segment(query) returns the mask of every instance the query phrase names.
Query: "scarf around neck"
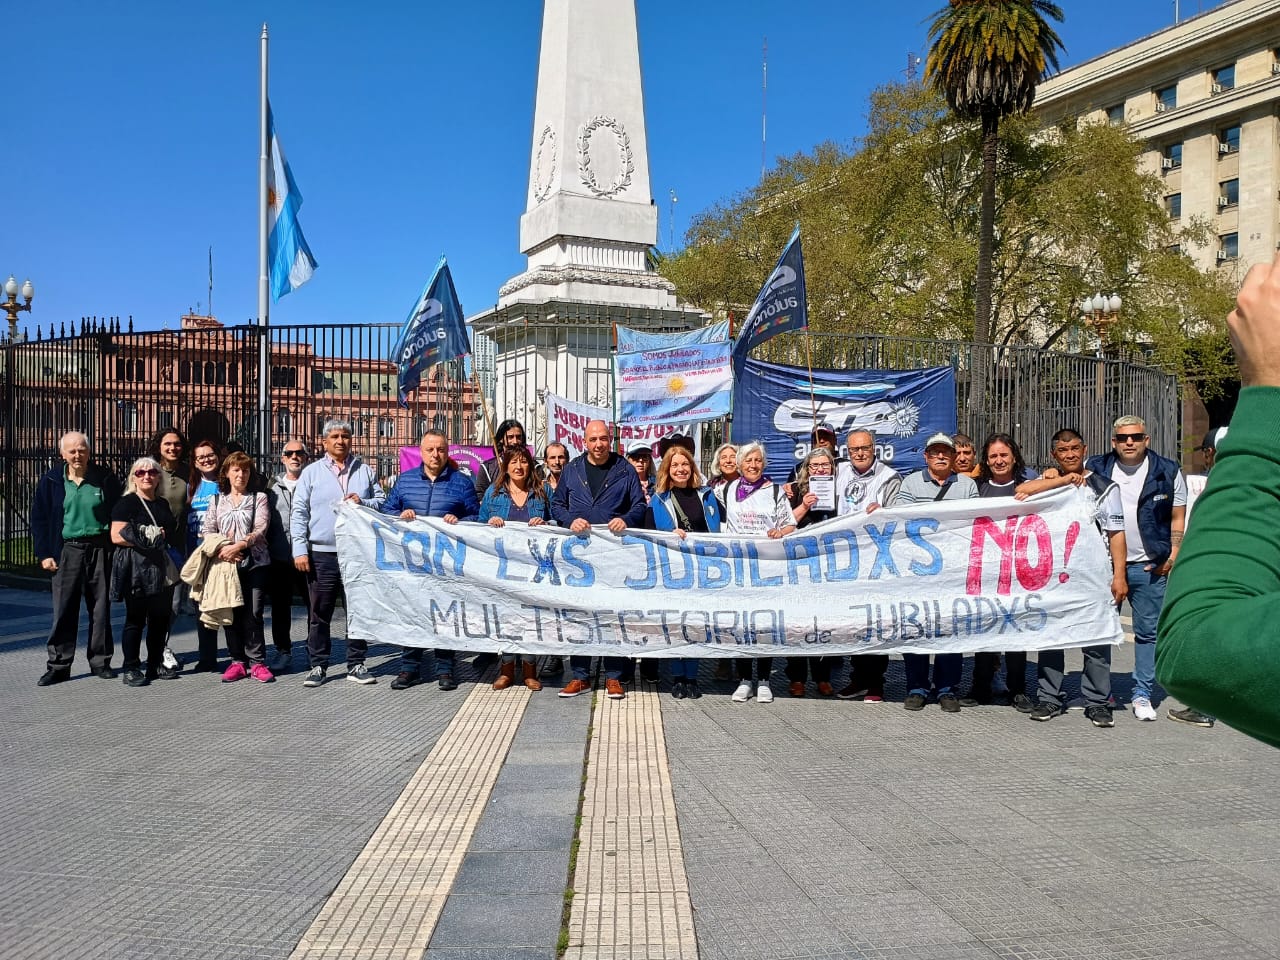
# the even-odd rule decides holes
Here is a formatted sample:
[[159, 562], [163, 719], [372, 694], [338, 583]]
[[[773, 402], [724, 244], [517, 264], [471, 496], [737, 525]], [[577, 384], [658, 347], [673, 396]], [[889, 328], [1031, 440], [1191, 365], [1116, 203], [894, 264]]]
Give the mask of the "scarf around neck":
[[738, 485], [735, 490], [735, 496], [736, 502], [741, 503], [760, 490], [765, 484], [769, 482], [768, 478], [762, 474], [760, 478], [754, 482], [749, 482], [740, 477], [738, 481]]

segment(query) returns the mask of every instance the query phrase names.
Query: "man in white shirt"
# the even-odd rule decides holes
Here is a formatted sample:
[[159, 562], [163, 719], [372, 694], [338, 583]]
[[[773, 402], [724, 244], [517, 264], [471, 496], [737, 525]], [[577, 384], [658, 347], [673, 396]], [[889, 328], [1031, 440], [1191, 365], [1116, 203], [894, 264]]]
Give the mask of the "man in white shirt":
[[[836, 502], [839, 515], [862, 514], [893, 501], [902, 482], [901, 473], [876, 458], [875, 434], [864, 430], [854, 430], [847, 435], [847, 459], [837, 462], [836, 479]], [[850, 658], [850, 682], [836, 694], [841, 699], [878, 703], [883, 701], [885, 673], [890, 659], [887, 654], [867, 654]]]
[[[1107, 540], [1113, 568], [1113, 578], [1110, 591], [1111, 600], [1119, 605], [1127, 594], [1125, 527], [1123, 508], [1118, 486], [1107, 478], [1084, 467], [1088, 447], [1075, 429], [1063, 428], [1052, 437], [1050, 453], [1058, 466], [1045, 471], [1043, 477], [1020, 484], [1015, 493], [1020, 498], [1070, 484], [1088, 487], [1098, 499], [1095, 517], [1100, 530]], [[1086, 702], [1085, 715], [1095, 727], [1114, 727], [1111, 706], [1111, 645], [1104, 644], [1082, 648], [1083, 662], [1081, 692]], [[1064, 710], [1062, 687], [1065, 669], [1065, 650], [1041, 650], [1036, 657], [1039, 686], [1038, 704], [1030, 712], [1031, 719], [1044, 722], [1062, 714]]]
[[1167, 576], [1180, 547], [1184, 529], [1187, 486], [1178, 464], [1151, 451], [1145, 422], [1138, 416], [1122, 416], [1113, 423], [1112, 453], [1088, 459], [1087, 468], [1112, 479], [1119, 487], [1125, 523], [1127, 597], [1132, 614], [1135, 639], [1132, 706], [1138, 720], [1153, 721], [1158, 718], [1152, 702], [1155, 684], [1155, 650], [1157, 626], [1167, 583]]

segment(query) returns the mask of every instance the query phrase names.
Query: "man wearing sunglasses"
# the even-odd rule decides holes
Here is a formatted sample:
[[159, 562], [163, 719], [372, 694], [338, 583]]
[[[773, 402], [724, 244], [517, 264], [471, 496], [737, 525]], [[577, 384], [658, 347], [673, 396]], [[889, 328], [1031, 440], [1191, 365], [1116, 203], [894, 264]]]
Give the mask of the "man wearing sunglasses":
[[1155, 683], [1156, 635], [1169, 572], [1180, 548], [1184, 527], [1187, 488], [1185, 479], [1177, 463], [1150, 450], [1146, 424], [1139, 416], [1121, 416], [1113, 423], [1112, 453], [1088, 459], [1087, 468], [1115, 482], [1119, 488], [1125, 525], [1127, 599], [1131, 610], [1135, 638], [1132, 705], [1136, 719], [1147, 721], [1158, 719], [1152, 701]]
[[289, 530], [294, 490], [309, 457], [306, 444], [294, 437], [283, 444], [280, 461], [284, 470], [274, 478], [267, 492], [273, 512], [268, 534], [271, 565], [268, 580], [272, 627], [273, 657], [268, 667], [276, 674], [288, 671], [292, 665], [292, 648], [290, 632], [293, 600], [297, 594], [308, 600], [306, 577], [294, 565]]
[[117, 676], [109, 664], [114, 651], [110, 619], [109, 586], [112, 550], [108, 533], [112, 508], [122, 495], [118, 479], [104, 467], [91, 463], [91, 449], [85, 433], [69, 432], [60, 439], [59, 447], [64, 463], [51, 469], [38, 481], [30, 521], [34, 553], [42, 568], [53, 574], [53, 626], [48, 642], [48, 668], [37, 682], [41, 687], [69, 680], [75, 653], [82, 597], [88, 616], [88, 659], [93, 675], [107, 680]]

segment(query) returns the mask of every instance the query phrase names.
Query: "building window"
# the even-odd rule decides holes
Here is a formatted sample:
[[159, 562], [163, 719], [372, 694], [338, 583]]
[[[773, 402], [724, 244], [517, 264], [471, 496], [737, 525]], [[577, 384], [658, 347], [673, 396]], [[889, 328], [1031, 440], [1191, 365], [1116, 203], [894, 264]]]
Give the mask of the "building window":
[[1182, 164], [1182, 156], [1183, 144], [1179, 141], [1178, 143], [1170, 144], [1164, 148], [1162, 158], [1162, 167], [1165, 171], [1180, 168]]
[[382, 439], [392, 439], [396, 436], [395, 419], [392, 417], [380, 417], [378, 420], [378, 437]]
[[1231, 64], [1212, 71], [1212, 81], [1211, 94], [1219, 94], [1231, 90], [1235, 85], [1235, 65]]
[[1108, 123], [1112, 125], [1122, 125], [1125, 119], [1125, 107], [1124, 103], [1119, 103], [1106, 108], [1106, 115]]
[[143, 382], [145, 378], [145, 365], [143, 359], [118, 357], [116, 363], [116, 380], [131, 382]]
[[172, 429], [174, 425], [174, 418], [172, 409], [166, 408], [162, 408], [157, 411], [157, 429], [162, 430]]
[[289, 437], [293, 435], [293, 422], [291, 412], [288, 408], [281, 408], [276, 412], [275, 432], [279, 435]]
[[1165, 197], [1165, 205], [1169, 216], [1173, 219], [1180, 219], [1181, 215], [1182, 198], [1180, 193], [1173, 193]]
[[1155, 90], [1156, 104], [1156, 112], [1163, 112], [1167, 110], [1174, 110], [1177, 106], [1177, 89], [1175, 84]]
[[350, 392], [357, 394], [361, 392], [361, 386], [360, 382], [356, 380], [352, 380], [350, 383]]
[[1219, 131], [1218, 138], [1219, 145], [1218, 149], [1220, 155], [1224, 155], [1239, 152], [1241, 127], [1238, 124]]
[[120, 427], [123, 432], [131, 433], [136, 431], [138, 427], [138, 412], [136, 403], [129, 401], [123, 401], [118, 404], [120, 423]]
[[1233, 178], [1219, 183], [1219, 199], [1218, 204], [1220, 208], [1233, 207], [1238, 205], [1239, 201], [1239, 182], [1238, 178]]
[[1238, 233], [1232, 232], [1220, 236], [1220, 246], [1218, 256], [1219, 261], [1233, 260], [1237, 259], [1239, 255], [1238, 240]]
[[297, 368], [294, 366], [281, 366], [273, 365], [271, 368], [271, 386], [277, 388], [296, 388], [297, 384]]

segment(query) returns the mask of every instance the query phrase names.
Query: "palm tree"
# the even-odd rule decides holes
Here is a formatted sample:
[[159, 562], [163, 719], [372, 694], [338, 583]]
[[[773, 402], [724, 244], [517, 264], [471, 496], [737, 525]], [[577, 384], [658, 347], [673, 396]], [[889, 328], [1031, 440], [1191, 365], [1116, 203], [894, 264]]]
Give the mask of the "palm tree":
[[1001, 118], [1029, 110], [1033, 102], [1037, 85], [1050, 69], [1058, 69], [1057, 52], [1065, 48], [1047, 20], [1064, 21], [1062, 9], [1048, 0], [952, 0], [935, 14], [928, 34], [931, 44], [924, 76], [943, 94], [952, 111], [961, 118], [981, 120], [983, 144], [983, 170], [978, 261], [975, 291], [974, 361], [971, 368], [970, 403], [971, 427], [978, 428], [990, 372], [990, 352], [984, 347], [991, 342], [991, 293], [995, 203], [995, 183]]

